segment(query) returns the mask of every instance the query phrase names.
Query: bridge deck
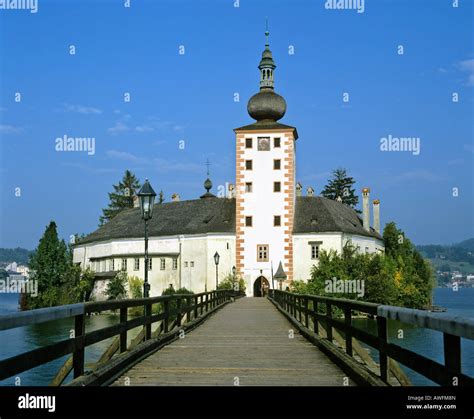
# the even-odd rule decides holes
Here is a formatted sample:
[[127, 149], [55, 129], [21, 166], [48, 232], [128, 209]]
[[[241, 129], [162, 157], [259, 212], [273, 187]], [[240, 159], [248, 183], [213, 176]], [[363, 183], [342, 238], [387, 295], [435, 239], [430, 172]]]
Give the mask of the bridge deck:
[[185, 336], [151, 355], [122, 375], [113, 385], [123, 385], [127, 376], [131, 386], [152, 385], [233, 385], [238, 384], [244, 386], [254, 385], [283, 386], [299, 385], [304, 386], [343, 386], [345, 374], [326, 357], [323, 353], [295, 331], [293, 339], [289, 337], [291, 325], [266, 298], [241, 298], [234, 303], [228, 304], [200, 326]]

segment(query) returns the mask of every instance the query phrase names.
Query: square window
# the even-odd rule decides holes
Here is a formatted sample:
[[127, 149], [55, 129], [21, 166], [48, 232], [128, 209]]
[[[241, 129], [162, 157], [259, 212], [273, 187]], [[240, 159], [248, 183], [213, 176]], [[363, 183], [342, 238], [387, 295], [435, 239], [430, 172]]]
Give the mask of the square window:
[[269, 246], [267, 245], [257, 245], [257, 261], [260, 262], [267, 262], [269, 259]]
[[313, 244], [311, 246], [311, 259], [318, 259], [319, 257], [319, 245]]
[[139, 258], [135, 258], [134, 261], [134, 271], [138, 271], [139, 269], [140, 264], [140, 260]]
[[121, 265], [121, 269], [125, 271], [127, 270], [127, 260], [128, 259], [124, 258], [123, 257]]
[[273, 169], [276, 170], [280, 170], [281, 168], [281, 160], [279, 159], [275, 159], [274, 162]]
[[194, 267], [194, 261], [191, 261], [190, 263], [190, 267]]
[[245, 219], [245, 226], [248, 227], [252, 227], [252, 216], [246, 216]]
[[148, 258], [148, 270], [151, 271], [152, 269], [152, 258]]
[[114, 271], [115, 270], [115, 266], [114, 259], [111, 259], [110, 262], [110, 271]]
[[270, 138], [268, 137], [259, 137], [258, 140], [258, 150], [261, 151], [269, 151], [270, 149]]
[[245, 143], [245, 148], [250, 149], [252, 148], [252, 138], [246, 138]]
[[275, 216], [274, 217], [274, 226], [281, 226], [281, 216], [277, 215]]
[[281, 182], [274, 182], [274, 192], [281, 192]]
[[246, 170], [252, 170], [253, 168], [253, 163], [252, 165], [253, 161], [251, 160], [246, 160], [245, 163]]
[[184, 267], [188, 267], [188, 262], [186, 262], [188, 261], [184, 262]]
[[160, 261], [160, 270], [165, 270], [166, 266], [165, 258], [161, 258]]
[[253, 191], [252, 188], [252, 182], [246, 182], [245, 185], [245, 192], [247, 193], [251, 193]]
[[175, 270], [177, 269], [178, 261], [178, 259], [177, 258], [173, 258], [172, 263], [172, 269]]
[[281, 143], [280, 138], [274, 138], [274, 148], [279, 148], [281, 147]]

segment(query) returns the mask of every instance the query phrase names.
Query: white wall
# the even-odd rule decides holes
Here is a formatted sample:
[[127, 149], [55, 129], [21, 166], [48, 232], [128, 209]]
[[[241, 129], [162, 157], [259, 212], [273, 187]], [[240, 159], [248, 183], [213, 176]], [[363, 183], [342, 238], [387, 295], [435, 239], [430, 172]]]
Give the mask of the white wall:
[[[174, 288], [185, 287], [195, 292], [204, 292], [206, 279], [208, 291], [215, 289], [215, 265], [213, 256], [216, 251], [220, 254], [219, 273], [220, 281], [230, 272], [235, 264], [235, 235], [210, 234], [208, 235], [196, 235], [182, 236], [181, 245], [181, 261], [178, 257], [178, 264], [177, 269], [172, 269], [172, 257], [166, 256], [152, 256], [152, 270], [148, 272], [151, 289], [150, 296], [161, 295], [162, 291], [172, 284]], [[144, 239], [140, 239], [130, 239], [114, 240], [75, 246], [73, 258], [75, 263], [81, 262], [81, 267], [86, 268], [90, 263], [90, 258], [107, 258], [107, 271], [109, 271], [109, 260], [111, 255], [130, 254], [131, 256], [127, 258], [127, 272], [129, 276], [135, 276], [144, 279], [144, 262], [143, 255], [140, 259], [140, 267], [139, 271], [134, 271], [134, 253], [144, 253]], [[149, 242], [149, 253], [180, 253], [180, 240], [178, 236], [156, 238], [150, 237]], [[115, 258], [115, 270], [121, 269], [121, 258]], [[165, 257], [165, 270], [160, 269], [160, 258]]]

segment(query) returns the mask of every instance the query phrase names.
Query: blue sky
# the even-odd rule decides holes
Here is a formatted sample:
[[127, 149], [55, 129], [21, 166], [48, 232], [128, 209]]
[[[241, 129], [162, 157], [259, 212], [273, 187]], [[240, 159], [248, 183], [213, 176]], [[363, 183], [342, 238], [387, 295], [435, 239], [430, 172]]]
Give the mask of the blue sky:
[[[246, 111], [247, 99], [258, 90], [258, 62], [264, 46], [265, 17], [269, 16], [270, 42], [276, 64], [276, 91], [285, 97], [289, 108], [281, 122], [297, 127], [297, 181], [320, 192], [332, 169], [343, 166], [357, 181], [356, 188], [371, 187], [371, 198], [380, 198], [382, 223], [394, 220], [416, 244], [451, 243], [474, 236], [473, 139], [473, 90], [474, 86], [473, 1], [460, 0], [458, 8], [452, 8], [452, 0], [365, 0], [365, 11], [325, 9], [325, 0], [241, 0], [238, 8], [233, 0], [169, 1], [131, 0], [131, 7], [125, 8], [122, 0], [39, 0], [37, 14], [24, 10], [0, 10], [0, 151], [1, 155], [0, 246], [34, 248], [50, 220], [56, 220], [62, 237], [94, 231], [111, 188], [129, 168], [143, 181], [147, 176], [156, 190], [163, 189], [167, 201], [175, 191], [184, 199], [195, 199], [203, 192], [207, 157], [211, 162], [211, 177], [215, 187], [235, 180], [234, 128], [252, 122]], [[420, 154], [380, 151], [380, 139], [387, 136], [421, 138]], [[95, 153], [55, 151], [55, 139], [63, 136], [96, 138]], [[123, 93], [130, 92], [132, 101], [124, 103]], [[452, 102], [453, 92], [459, 93], [459, 103]], [[349, 103], [342, 102], [344, 92], [349, 93]], [[397, 54], [398, 45], [404, 46], [404, 55]], [[70, 55], [70, 44], [76, 47], [76, 55]], [[21, 102], [15, 102], [16, 92], [21, 92]], [[185, 149], [178, 148], [180, 140], [185, 140]], [[234, 102], [234, 93], [240, 94], [240, 102]], [[186, 49], [184, 55], [179, 54], [180, 44]], [[453, 197], [453, 188], [458, 188], [459, 196]]]

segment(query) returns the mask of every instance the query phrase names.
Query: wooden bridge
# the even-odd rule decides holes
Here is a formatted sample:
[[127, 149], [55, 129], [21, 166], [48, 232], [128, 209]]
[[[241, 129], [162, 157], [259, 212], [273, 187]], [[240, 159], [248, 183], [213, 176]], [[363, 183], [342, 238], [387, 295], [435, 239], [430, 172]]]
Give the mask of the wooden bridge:
[[[400, 366], [399, 362], [441, 385], [474, 385], [474, 379], [461, 371], [461, 339], [474, 339], [474, 321], [449, 315], [355, 301], [271, 290], [268, 298], [248, 298], [232, 291], [222, 290], [198, 294], [165, 296], [142, 299], [84, 303], [36, 310], [0, 316], [0, 341], [4, 330], [64, 318], [74, 318], [74, 334], [68, 338], [0, 361], [0, 380], [7, 378], [70, 354], [51, 384], [60, 386], [72, 371], [74, 378], [70, 386], [124, 385], [137, 386], [149, 385], [180, 386], [196, 385], [243, 386], [261, 385], [284, 386], [411, 385]], [[438, 331], [444, 335], [444, 363], [440, 363], [392, 343], [387, 339], [387, 323], [390, 319]], [[117, 310], [120, 314], [117, 324], [93, 331], [85, 331], [85, 317], [94, 313]], [[94, 364], [86, 369], [85, 348], [111, 337], [113, 342]], [[372, 334], [353, 325], [353, 315], [372, 317], [377, 322], [377, 333]], [[377, 360], [370, 356], [366, 346], [372, 347], [378, 354]], [[142, 312], [137, 316], [128, 316], [131, 308]]]

